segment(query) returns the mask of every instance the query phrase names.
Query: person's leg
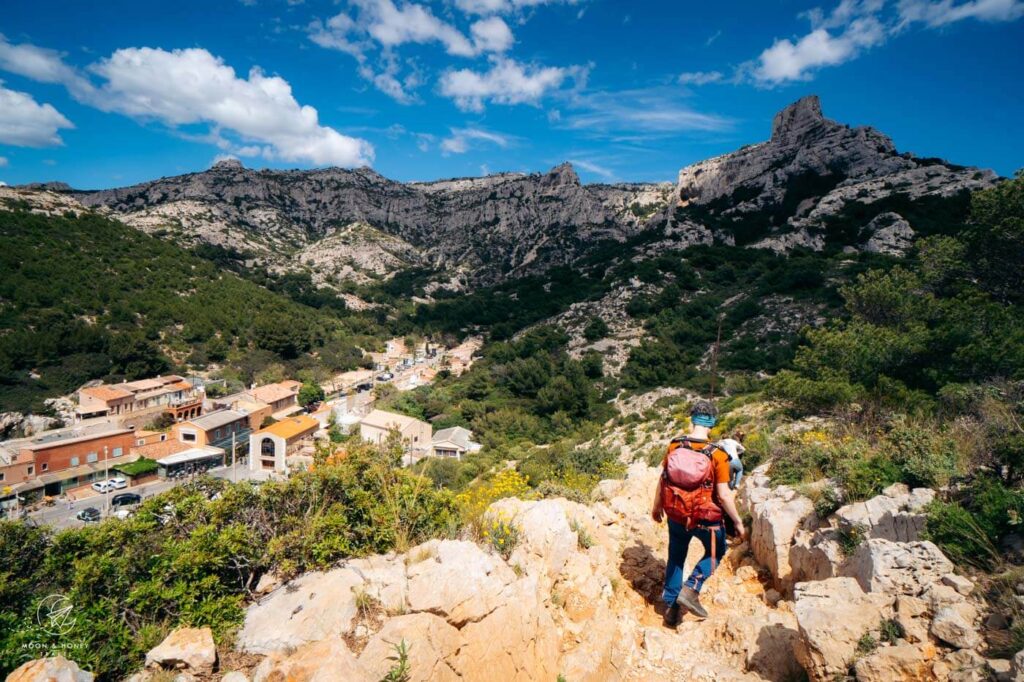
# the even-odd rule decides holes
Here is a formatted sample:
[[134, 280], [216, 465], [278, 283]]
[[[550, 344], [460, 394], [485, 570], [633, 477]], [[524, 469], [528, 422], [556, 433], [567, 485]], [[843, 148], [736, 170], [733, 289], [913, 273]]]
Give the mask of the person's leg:
[[[684, 585], [699, 594], [704, 583], [720, 562], [727, 549], [727, 543], [724, 525], [720, 525], [717, 529], [698, 528], [694, 529], [694, 534], [701, 542], [704, 548], [704, 556], [695, 567]], [[714, 558], [712, 554], [712, 532], [715, 536], [714, 549]]]
[[692, 533], [682, 525], [671, 520], [667, 520], [669, 535], [668, 555], [666, 565], [664, 589], [662, 597], [667, 607], [672, 607], [675, 603], [681, 587], [685, 560]]

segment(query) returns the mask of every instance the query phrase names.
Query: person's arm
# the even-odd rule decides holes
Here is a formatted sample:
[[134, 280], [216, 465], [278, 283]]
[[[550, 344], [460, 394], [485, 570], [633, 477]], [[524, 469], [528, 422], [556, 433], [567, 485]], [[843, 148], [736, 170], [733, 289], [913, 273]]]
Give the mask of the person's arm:
[[722, 507], [732, 520], [741, 539], [746, 539], [746, 530], [735, 503], [734, 491], [730, 488], [728, 482], [724, 483], [716, 483], [716, 490], [718, 499]]
[[651, 518], [657, 523], [661, 523], [663, 516], [662, 486], [660, 476], [656, 487], [654, 499], [651, 511]]

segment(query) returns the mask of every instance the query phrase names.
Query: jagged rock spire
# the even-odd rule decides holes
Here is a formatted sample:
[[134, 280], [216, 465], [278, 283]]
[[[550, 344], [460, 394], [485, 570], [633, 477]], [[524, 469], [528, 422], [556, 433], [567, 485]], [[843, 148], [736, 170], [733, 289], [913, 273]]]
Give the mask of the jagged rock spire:
[[772, 142], [785, 142], [803, 138], [808, 133], [820, 127], [825, 121], [822, 114], [820, 101], [818, 95], [809, 95], [798, 100], [780, 111], [773, 119]]

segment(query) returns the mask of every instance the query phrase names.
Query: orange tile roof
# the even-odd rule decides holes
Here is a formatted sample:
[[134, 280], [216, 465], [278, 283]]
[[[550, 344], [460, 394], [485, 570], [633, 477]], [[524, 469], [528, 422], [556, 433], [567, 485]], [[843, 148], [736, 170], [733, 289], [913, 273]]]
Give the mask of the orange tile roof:
[[166, 456], [187, 450], [195, 446], [192, 444], [188, 444], [174, 439], [170, 439], [165, 441], [152, 443], [140, 446], [133, 446], [130, 450], [131, 453], [146, 457], [150, 459], [159, 459]]
[[83, 388], [80, 392], [95, 398], [106, 402], [129, 397], [133, 394], [128, 391], [108, 385], [100, 385], [95, 387]]
[[297, 395], [298, 389], [301, 385], [299, 382], [281, 382], [257, 387], [249, 391], [250, 394], [256, 401], [271, 404]]
[[266, 433], [278, 436], [286, 440], [289, 440], [303, 434], [316, 431], [320, 428], [320, 424], [317, 420], [305, 415], [295, 416], [280, 421], [256, 432], [257, 434]]

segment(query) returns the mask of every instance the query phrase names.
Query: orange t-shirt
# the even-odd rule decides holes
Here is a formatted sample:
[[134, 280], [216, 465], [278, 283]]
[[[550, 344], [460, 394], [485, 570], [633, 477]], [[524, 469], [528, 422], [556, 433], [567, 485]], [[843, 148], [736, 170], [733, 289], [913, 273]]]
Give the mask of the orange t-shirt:
[[[711, 458], [714, 471], [714, 482], [727, 484], [731, 479], [730, 458], [727, 452], [720, 447], [714, 446]], [[672, 440], [669, 445], [662, 463], [663, 470], [666, 465], [668, 453], [673, 449], [673, 443], [688, 443], [692, 444], [691, 449], [699, 451], [703, 450], [708, 445], [709, 441], [695, 438], [684, 437]]]

